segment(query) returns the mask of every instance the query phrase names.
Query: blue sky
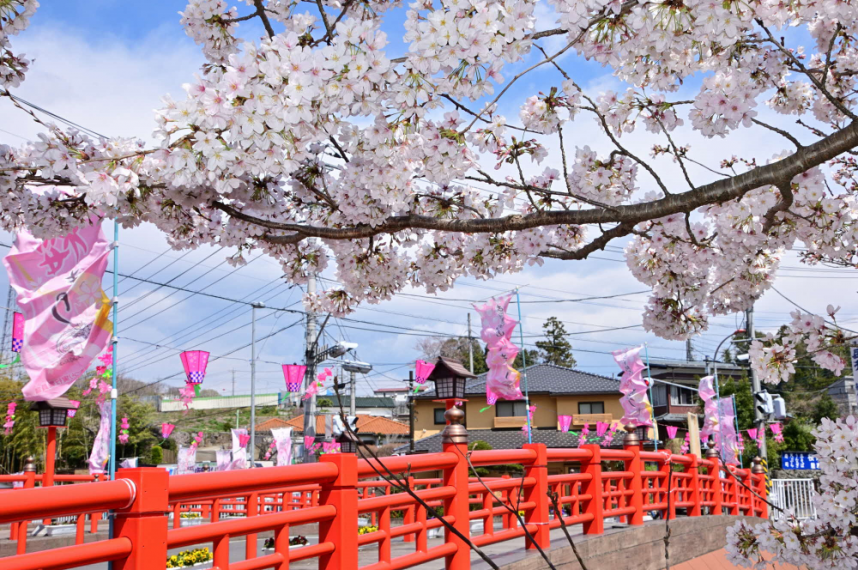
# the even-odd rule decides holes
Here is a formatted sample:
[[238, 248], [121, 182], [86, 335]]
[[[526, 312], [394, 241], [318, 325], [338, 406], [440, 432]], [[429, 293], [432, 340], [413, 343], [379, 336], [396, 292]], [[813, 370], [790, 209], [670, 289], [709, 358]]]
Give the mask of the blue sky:
[[[204, 59], [178, 23], [185, 2], [159, 1], [44, 1], [27, 32], [13, 39], [14, 48], [36, 58], [27, 81], [16, 92], [19, 96], [99, 132], [111, 135], [136, 136], [151, 141], [152, 113], [165, 93], [182, 98], [181, 83], [190, 81]], [[622, 260], [622, 241], [614, 241], [608, 251], [583, 262], [547, 261], [544, 266], [489, 282], [462, 281], [455, 289], [434, 299], [420, 290], [380, 305], [368, 305], [350, 317], [365, 323], [332, 319], [327, 328], [326, 342], [342, 338], [359, 343], [358, 357], [375, 365], [375, 371], [359, 381], [360, 393], [401, 382], [418, 354], [414, 344], [425, 334], [465, 334], [468, 303], [520, 287], [526, 344], [537, 341], [543, 319], [555, 315], [566, 323], [580, 368], [601, 374], [618, 373], [609, 351], [647, 341], [650, 356], [684, 358], [684, 344], [665, 341], [644, 333], [640, 317], [646, 296], [640, 294], [584, 303], [554, 301], [637, 292], [646, 289], [631, 277]], [[199, 347], [213, 353], [205, 387], [232, 392], [232, 370], [236, 373], [236, 393], [248, 390], [250, 326], [250, 308], [244, 305], [126, 279], [120, 283], [119, 368], [139, 380], [153, 381], [180, 373], [179, 350]], [[281, 274], [275, 261], [263, 257], [237, 271], [224, 263], [226, 254], [207, 247], [191, 252], [170, 251], [166, 240], [153, 226], [121, 231], [120, 272], [162, 283], [174, 278], [173, 285], [230, 299], [264, 300], [269, 307], [301, 309], [300, 290], [277, 281]], [[279, 364], [302, 360], [303, 328], [296, 315], [265, 309], [258, 311], [257, 338], [278, 333], [260, 342], [259, 390], [276, 391], [284, 386]], [[828, 302], [843, 305], [841, 320], [858, 320], [852, 277], [844, 272], [805, 273], [793, 257], [787, 257], [784, 278], [776, 286], [789, 297], [813, 311], [823, 311]], [[683, 131], [710, 164], [734, 153], [767, 159], [784, 147], [781, 142], [767, 135], [708, 141]], [[5, 101], [0, 102], [0, 143], [15, 145], [35, 136], [38, 128]], [[604, 89], [620, 86], [602, 67], [568, 57], [562, 61], [593, 96]], [[508, 105], [502, 109], [514, 121], [517, 107], [526, 96], [548, 89], [557, 76], [547, 69], [522, 81], [511, 90]], [[772, 291], [757, 304], [757, 327], [774, 327], [788, 319], [789, 304]], [[698, 355], [711, 354], [716, 344], [736, 327], [736, 317], [714, 318], [710, 331], [695, 342]], [[604, 146], [593, 124], [577, 123], [566, 131], [572, 145]], [[623, 140], [646, 156], [647, 135], [637, 132]], [[253, 38], [262, 31], [252, 24], [241, 24], [247, 38]], [[386, 26], [390, 34], [401, 33], [400, 14]], [[655, 161], [670, 178], [676, 174], [668, 160]], [[330, 288], [333, 274], [327, 274], [320, 284]], [[1, 275], [0, 294], [6, 290], [7, 278]], [[697, 90], [691, 81], [682, 91], [692, 93]], [[11, 243], [12, 236], [1, 235], [0, 243]], [[699, 180], [706, 181], [704, 172], [698, 171]], [[473, 313], [475, 336], [479, 326]], [[241, 15], [249, 8], [241, 2]], [[166, 382], [178, 386], [178, 378]]]

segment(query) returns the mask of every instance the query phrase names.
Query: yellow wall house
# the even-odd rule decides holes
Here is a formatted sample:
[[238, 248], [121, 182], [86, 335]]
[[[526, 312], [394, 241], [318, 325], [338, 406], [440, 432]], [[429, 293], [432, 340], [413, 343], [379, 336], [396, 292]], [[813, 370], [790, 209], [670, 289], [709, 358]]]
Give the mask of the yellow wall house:
[[[527, 380], [531, 405], [537, 406], [533, 419], [533, 443], [544, 443], [549, 447], [572, 447], [573, 436], [559, 432], [558, 415], [573, 415], [572, 431], [579, 431], [584, 424], [594, 427], [596, 422], [610, 422], [622, 420], [623, 412], [620, 402], [619, 379], [548, 364], [538, 364], [527, 367]], [[481, 414], [480, 410], [488, 405], [485, 394], [485, 373], [468, 381], [466, 385], [465, 424], [469, 433], [469, 441], [483, 440], [496, 449], [518, 449], [526, 440], [521, 428], [527, 422], [525, 401], [500, 401]], [[414, 424], [415, 451], [441, 452], [440, 432], [445, 428], [444, 402], [433, 402], [436, 396], [434, 390], [429, 390], [414, 398], [415, 415]]]

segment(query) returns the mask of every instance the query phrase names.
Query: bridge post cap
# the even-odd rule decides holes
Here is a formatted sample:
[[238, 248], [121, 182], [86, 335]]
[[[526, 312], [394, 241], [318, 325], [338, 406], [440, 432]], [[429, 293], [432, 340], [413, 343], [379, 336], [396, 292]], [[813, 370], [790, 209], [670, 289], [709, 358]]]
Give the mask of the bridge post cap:
[[752, 459], [752, 464], [751, 473], [756, 474], [761, 474], [766, 473], [762, 465], [762, 460], [758, 455]]
[[465, 444], [468, 442], [468, 434], [466, 429], [461, 423], [465, 417], [465, 412], [455, 405], [447, 410], [444, 415], [445, 419], [450, 422], [446, 427], [442, 434], [442, 443]]
[[708, 441], [708, 449], [706, 452], [705, 456], [708, 458], [716, 458], [720, 456], [715, 448], [715, 443], [714, 441], [710, 441], [709, 443]]
[[637, 427], [632, 424], [628, 424], [623, 427], [627, 433], [624, 437], [623, 442], [623, 446], [635, 446], [640, 444], [640, 440], [637, 434]]
[[25, 459], [25, 463], [23, 469], [24, 472], [37, 472], [35, 459], [33, 456], [29, 456]]

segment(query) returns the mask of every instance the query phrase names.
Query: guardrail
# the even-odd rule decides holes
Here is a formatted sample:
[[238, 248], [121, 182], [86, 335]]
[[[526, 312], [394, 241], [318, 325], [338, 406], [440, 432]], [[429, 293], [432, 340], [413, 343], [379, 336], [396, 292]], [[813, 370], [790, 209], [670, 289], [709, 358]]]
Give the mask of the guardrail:
[[[211, 544], [216, 570], [286, 569], [292, 561], [316, 558], [322, 570], [397, 570], [444, 558], [447, 570], [469, 570], [471, 553], [468, 544], [449, 530], [441, 541], [430, 545], [429, 532], [447, 523], [478, 546], [525, 538], [525, 548], [550, 548], [550, 530], [562, 524], [582, 524], [584, 534], [602, 534], [606, 519], [617, 518], [634, 526], [643, 524], [645, 514], [656, 512], [673, 519], [679, 510], [688, 516], [743, 514], [766, 517], [765, 488], [763, 476], [750, 470], [722, 466], [717, 458], [642, 451], [639, 445], [628, 445], [623, 449], [605, 449], [589, 444], [576, 449], [548, 449], [542, 444], [523, 445], [523, 449], [468, 452], [465, 443], [445, 443], [442, 453], [384, 458], [378, 462], [359, 460], [352, 454], [323, 455], [317, 463], [241, 471], [170, 476], [162, 468], [119, 469], [116, 481], [18, 490], [4, 495], [0, 505], [0, 523], [20, 524], [40, 518], [114, 511], [115, 527], [112, 539], [0, 559], [3, 570], [52, 570], [114, 560], [114, 570], [162, 570], [169, 549]], [[289, 528], [304, 524], [318, 524], [318, 542], [289, 551]], [[407, 477], [423, 503], [444, 508], [435, 519], [421, 502], [377, 476], [392, 473]], [[517, 464], [523, 469], [522, 477], [471, 477], [470, 466], [478, 467]], [[177, 515], [187, 512], [205, 512], [211, 522], [185, 527], [177, 526]], [[230, 539], [245, 537], [245, 561], [230, 562]], [[259, 556], [257, 534], [270, 531], [274, 532], [274, 551]], [[358, 516], [372, 516], [379, 530], [358, 536]], [[401, 538], [414, 543], [414, 551], [394, 557], [391, 541]], [[360, 567], [358, 555], [360, 547], [377, 549], [377, 562]], [[557, 492], [559, 511], [553, 508], [547, 492]], [[394, 524], [392, 512], [402, 511], [401, 524]], [[221, 520], [227, 510], [244, 516]], [[559, 473], [549, 475], [549, 466], [560, 466]], [[523, 512], [524, 529], [518, 521], [515, 512]], [[438, 472], [442, 477], [420, 479]]]

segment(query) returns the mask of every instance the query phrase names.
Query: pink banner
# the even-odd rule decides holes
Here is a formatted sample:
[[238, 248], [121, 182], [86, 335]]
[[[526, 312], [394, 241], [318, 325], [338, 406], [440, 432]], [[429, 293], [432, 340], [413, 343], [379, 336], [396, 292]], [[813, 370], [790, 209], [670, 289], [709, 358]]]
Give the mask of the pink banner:
[[111, 400], [104, 400], [99, 406], [99, 410], [101, 415], [99, 429], [95, 438], [91, 454], [88, 461], [89, 474], [104, 473], [109, 454], [110, 428]]
[[277, 452], [276, 465], [281, 466], [290, 465], [292, 461], [292, 436], [293, 428], [279, 428], [271, 430]]
[[612, 356], [623, 371], [619, 388], [623, 396], [619, 399], [624, 411], [622, 422], [625, 426], [630, 424], [636, 427], [645, 426], [652, 426], [652, 409], [647, 394], [648, 386], [641, 373], [646, 369], [639, 354], [643, 347], [641, 346], [629, 349], [613, 351]]
[[520, 373], [511, 366], [520, 350], [510, 339], [517, 322], [505, 313], [511, 299], [511, 293], [497, 299], [493, 298], [483, 305], [473, 305], [481, 319], [481, 337], [487, 345], [486, 363], [489, 371], [486, 376], [486, 396], [488, 405], [494, 405], [498, 399], [509, 400], [520, 400], [524, 398], [520, 388]]
[[20, 359], [31, 381], [22, 389], [25, 400], [42, 401], [62, 396], [87, 369], [95, 357], [105, 349], [111, 340], [112, 324], [108, 319], [110, 303], [101, 286], [110, 248], [97, 221], [93, 225], [74, 229], [69, 235], [42, 241], [25, 231], [19, 233], [11, 250], [4, 260], [11, 285], [17, 293], [17, 302], [24, 316], [24, 338]]
[[231, 469], [232, 463], [232, 456], [231, 451], [227, 450], [216, 450], [216, 459], [217, 471], [227, 471]]

